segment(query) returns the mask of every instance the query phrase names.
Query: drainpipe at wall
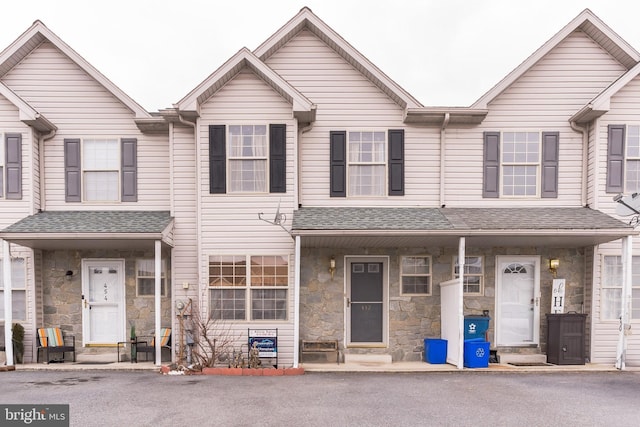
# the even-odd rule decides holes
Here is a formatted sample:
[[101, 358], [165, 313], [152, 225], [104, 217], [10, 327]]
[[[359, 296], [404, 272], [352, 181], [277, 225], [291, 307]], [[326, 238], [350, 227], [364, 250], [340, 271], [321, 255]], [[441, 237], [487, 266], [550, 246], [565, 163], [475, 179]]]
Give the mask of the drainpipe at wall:
[[589, 136], [588, 133], [588, 125], [583, 126], [579, 126], [575, 121], [570, 121], [570, 125], [573, 130], [582, 134], [582, 146], [583, 148], [582, 165], [581, 206], [587, 206], [588, 194], [587, 195], [588, 187], [588, 147]]
[[[39, 150], [39, 181], [40, 201], [40, 205], [39, 209], [42, 211], [46, 211], [46, 194], [44, 182], [45, 180], [45, 171], [44, 162], [45, 158], [44, 151], [44, 142], [52, 138], [56, 135], [57, 131], [56, 128], [50, 132], [44, 135], [40, 135], [38, 140]], [[32, 190], [32, 194], [34, 193]], [[33, 208], [33, 202], [32, 205]]]
[[446, 205], [445, 194], [445, 163], [446, 157], [445, 153], [446, 139], [446, 129], [449, 123], [450, 119], [450, 113], [446, 112], [444, 118], [440, 132], [440, 205], [443, 209]]
[[295, 252], [294, 285], [294, 326], [293, 367], [297, 369], [299, 361], [299, 345], [300, 329], [300, 311], [299, 307], [300, 303], [300, 278], [301, 270], [300, 266], [301, 252], [301, 236], [295, 236]]
[[312, 122], [299, 129], [299, 133], [298, 140], [294, 146], [294, 154], [296, 159], [295, 166], [296, 168], [294, 173], [295, 175], [295, 183], [296, 187], [294, 190], [294, 211], [300, 204], [300, 192], [301, 184], [300, 171], [301, 167], [300, 164], [301, 160], [299, 154], [300, 149], [299, 146], [301, 143], [302, 135], [310, 131], [313, 127], [314, 123]]

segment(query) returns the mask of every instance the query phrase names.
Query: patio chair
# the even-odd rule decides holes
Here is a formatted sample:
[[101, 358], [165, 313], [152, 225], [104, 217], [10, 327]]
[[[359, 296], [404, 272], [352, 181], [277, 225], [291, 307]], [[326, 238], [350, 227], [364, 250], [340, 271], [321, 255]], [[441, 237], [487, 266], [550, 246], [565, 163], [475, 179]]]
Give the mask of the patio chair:
[[[137, 336], [136, 339], [136, 350], [138, 360], [141, 354], [145, 354], [145, 360], [149, 360], [149, 354], [151, 354], [155, 364], [155, 338], [152, 336]], [[161, 353], [163, 349], [168, 349], [170, 354], [171, 348], [171, 328], [161, 328], [160, 339]]]
[[37, 363], [39, 363], [40, 357], [40, 353], [43, 352], [47, 365], [52, 361], [51, 355], [62, 354], [62, 359], [54, 359], [54, 361], [60, 361], [64, 362], [65, 358], [65, 353], [72, 353], [72, 362], [76, 362], [75, 338], [73, 335], [67, 334], [63, 334], [61, 329], [57, 327], [52, 327], [48, 328], [39, 328], [37, 331]]

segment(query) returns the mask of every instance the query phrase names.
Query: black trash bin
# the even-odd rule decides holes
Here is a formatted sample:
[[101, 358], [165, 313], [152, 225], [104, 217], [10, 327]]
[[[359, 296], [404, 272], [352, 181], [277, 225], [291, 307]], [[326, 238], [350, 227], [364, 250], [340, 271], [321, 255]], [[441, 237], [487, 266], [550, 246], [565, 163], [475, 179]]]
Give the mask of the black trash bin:
[[586, 357], [585, 342], [585, 327], [587, 314], [573, 313], [568, 313], [564, 314], [547, 314], [547, 363], [559, 365], [584, 365]]

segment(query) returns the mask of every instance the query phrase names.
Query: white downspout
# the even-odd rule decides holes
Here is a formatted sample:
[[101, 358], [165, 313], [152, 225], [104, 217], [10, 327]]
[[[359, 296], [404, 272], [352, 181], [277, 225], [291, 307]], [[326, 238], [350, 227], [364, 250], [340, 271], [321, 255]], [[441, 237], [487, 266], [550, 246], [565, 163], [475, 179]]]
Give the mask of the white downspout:
[[302, 138], [302, 135], [308, 132], [313, 128], [314, 122], [312, 122], [305, 126], [299, 129], [299, 133], [298, 140], [294, 148], [295, 152], [294, 153], [296, 161], [295, 162], [295, 181], [296, 187], [294, 190], [294, 211], [300, 204], [301, 198], [300, 191], [301, 187], [300, 176], [301, 164], [300, 166], [301, 158], [299, 154], [301, 148], [300, 146]]
[[616, 359], [616, 368], [624, 371], [626, 363], [627, 336], [631, 331], [631, 325], [630, 321], [632, 294], [632, 236], [627, 236], [622, 239], [622, 282], [621, 311], [620, 324], [618, 341]]
[[440, 133], [440, 206], [444, 208], [446, 206], [445, 193], [446, 189], [445, 184], [445, 169], [446, 157], [445, 153], [446, 147], [446, 129], [449, 123], [450, 119], [450, 113], [446, 112], [442, 125]]
[[588, 125], [584, 126], [580, 126], [574, 121], [570, 121], [570, 125], [573, 130], [582, 134], [582, 163], [581, 202], [581, 206], [586, 206], [588, 198], [588, 155], [589, 143]]
[[301, 270], [300, 266], [301, 250], [301, 245], [300, 236], [295, 236], [295, 254], [294, 285], [294, 336], [293, 367], [297, 369], [299, 361], [299, 351], [300, 323], [300, 311], [299, 307], [300, 301], [300, 274]]
[[154, 342], [155, 346], [155, 356], [156, 366], [161, 366], [161, 335], [160, 337], [161, 329], [161, 255], [161, 240], [155, 240], [155, 270], [154, 274], [155, 284], [155, 338]]
[[466, 241], [465, 237], [459, 237], [459, 244], [458, 259], [459, 285], [458, 322], [459, 336], [458, 345], [460, 349], [457, 367], [459, 369], [463, 369], [464, 363], [464, 297], [463, 299], [464, 268], [466, 256]]
[[41, 135], [38, 140], [39, 148], [39, 181], [40, 203], [39, 209], [42, 211], [46, 211], [46, 194], [44, 182], [45, 182], [45, 161], [44, 146], [44, 142], [52, 138], [56, 135], [57, 131], [55, 129], [45, 135]]
[[8, 241], [2, 239], [3, 254], [2, 258], [3, 268], [3, 279], [4, 311], [4, 328], [6, 364], [8, 366], [14, 366], [14, 358], [12, 340], [12, 293], [11, 260], [10, 245]]

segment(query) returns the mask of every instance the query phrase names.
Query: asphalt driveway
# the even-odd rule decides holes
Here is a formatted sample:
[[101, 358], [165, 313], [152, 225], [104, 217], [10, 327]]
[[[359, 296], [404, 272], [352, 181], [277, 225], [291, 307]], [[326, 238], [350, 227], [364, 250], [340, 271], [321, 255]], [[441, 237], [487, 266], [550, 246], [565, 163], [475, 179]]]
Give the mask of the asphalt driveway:
[[72, 426], [318, 426], [638, 426], [640, 415], [640, 372], [502, 373], [448, 372], [438, 373], [308, 373], [301, 376], [275, 377], [165, 376], [152, 372], [80, 371], [76, 372], [44, 371], [0, 372], [0, 404], [69, 404]]

